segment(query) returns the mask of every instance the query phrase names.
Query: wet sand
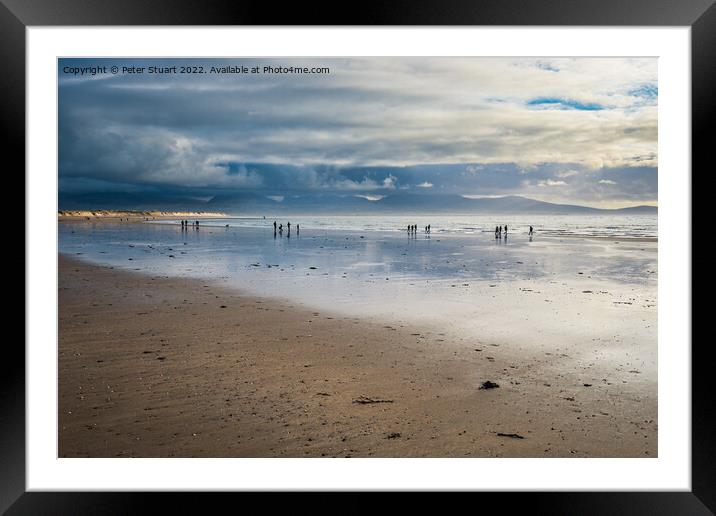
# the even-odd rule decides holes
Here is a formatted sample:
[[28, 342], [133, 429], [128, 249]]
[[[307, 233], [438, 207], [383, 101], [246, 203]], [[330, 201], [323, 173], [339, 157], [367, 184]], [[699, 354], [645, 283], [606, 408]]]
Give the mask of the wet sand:
[[[87, 264], [61, 254], [59, 258], [59, 457], [655, 457], [657, 453], [657, 410], [655, 381], [641, 381], [639, 371], [624, 369], [596, 381], [589, 370], [599, 358], [586, 349], [577, 357], [466, 336], [458, 343], [446, 326], [377, 322], [248, 295], [198, 279], [161, 277]], [[481, 388], [487, 380], [500, 387]]]

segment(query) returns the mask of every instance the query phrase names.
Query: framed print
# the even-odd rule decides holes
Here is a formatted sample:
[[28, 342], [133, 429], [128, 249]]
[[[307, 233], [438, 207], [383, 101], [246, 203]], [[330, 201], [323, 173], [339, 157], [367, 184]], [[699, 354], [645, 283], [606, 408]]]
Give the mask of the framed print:
[[597, 514], [628, 512], [707, 514], [714, 510], [713, 421], [704, 345], [691, 339], [692, 171], [705, 161], [705, 126], [710, 121], [716, 11], [711, 2], [657, 2], [640, 8], [616, 2], [576, 2], [566, 6], [501, 2], [369, 6], [349, 19], [325, 9], [319, 22], [291, 9], [274, 14], [250, 4], [163, 3], [3, 2], [3, 105], [7, 150], [26, 173], [26, 348], [8, 361], [3, 401], [3, 508], [8, 514], [136, 511], [145, 491], [474, 491], [497, 501], [515, 491], [532, 510]]

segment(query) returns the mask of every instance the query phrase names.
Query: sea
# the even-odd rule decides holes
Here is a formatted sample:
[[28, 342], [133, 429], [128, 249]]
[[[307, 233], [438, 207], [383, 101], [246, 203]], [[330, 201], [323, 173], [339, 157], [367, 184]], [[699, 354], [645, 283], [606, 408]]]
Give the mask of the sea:
[[[289, 222], [314, 231], [326, 230], [353, 231], [404, 232], [408, 225], [417, 225], [419, 232], [424, 232], [425, 226], [430, 225], [432, 234], [469, 234], [492, 233], [497, 225], [508, 225], [508, 232], [527, 233], [530, 226], [545, 236], [558, 236], [658, 238], [658, 218], [656, 214], [612, 215], [608, 214], [584, 215], [440, 215], [377, 216], [312, 216], [300, 215], [273, 217], [269, 216], [235, 217], [202, 220], [201, 225], [210, 226], [249, 227], [253, 228], [272, 227], [274, 221], [285, 226]], [[177, 221], [165, 220], [154, 222], [160, 224], [177, 224]]]

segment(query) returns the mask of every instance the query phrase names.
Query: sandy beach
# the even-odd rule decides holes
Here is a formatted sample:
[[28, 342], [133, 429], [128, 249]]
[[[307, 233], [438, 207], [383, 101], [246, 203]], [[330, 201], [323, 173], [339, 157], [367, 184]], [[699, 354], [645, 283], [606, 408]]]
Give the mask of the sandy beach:
[[[344, 311], [313, 308], [192, 277], [162, 274], [155, 270], [135, 272], [108, 265], [97, 265], [59, 254], [59, 457], [653, 457], [657, 455], [656, 345], [644, 356], [653, 357], [652, 368], [632, 365], [632, 356], [643, 356], [643, 339], [607, 330], [566, 328], [557, 343], [547, 331], [538, 337], [491, 331], [478, 325], [468, 332], [438, 319], [421, 322], [347, 315]], [[596, 290], [575, 291], [616, 321], [624, 309], [643, 310], [634, 316], [649, 323], [655, 308], [604, 296]], [[556, 310], [548, 303], [540, 302], [540, 310]], [[611, 342], [595, 344], [611, 332]], [[485, 283], [484, 293], [499, 290]], [[525, 288], [523, 300], [536, 294]], [[565, 297], [577, 295], [561, 286]], [[530, 347], [524, 339], [540, 341]]]

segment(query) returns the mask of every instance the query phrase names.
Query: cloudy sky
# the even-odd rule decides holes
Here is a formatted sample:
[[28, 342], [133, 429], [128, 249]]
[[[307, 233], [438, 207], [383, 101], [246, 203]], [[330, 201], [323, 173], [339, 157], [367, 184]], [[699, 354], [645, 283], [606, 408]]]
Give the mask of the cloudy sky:
[[[279, 58], [178, 60], [59, 59], [59, 164], [60, 196], [144, 192], [151, 192], [204, 199], [223, 194], [250, 192], [280, 202], [286, 197], [330, 192], [375, 199], [407, 192], [428, 195], [434, 193], [485, 196], [517, 194], [543, 200], [606, 207], [657, 203], [657, 61], [653, 58]], [[206, 74], [148, 73], [148, 67], [201, 66]], [[264, 66], [328, 68], [330, 73], [265, 73]], [[240, 66], [259, 67], [260, 73], [211, 73], [211, 67]], [[106, 73], [73, 73], [73, 68], [106, 66]], [[122, 67], [145, 67], [143, 73], [122, 73]]]

